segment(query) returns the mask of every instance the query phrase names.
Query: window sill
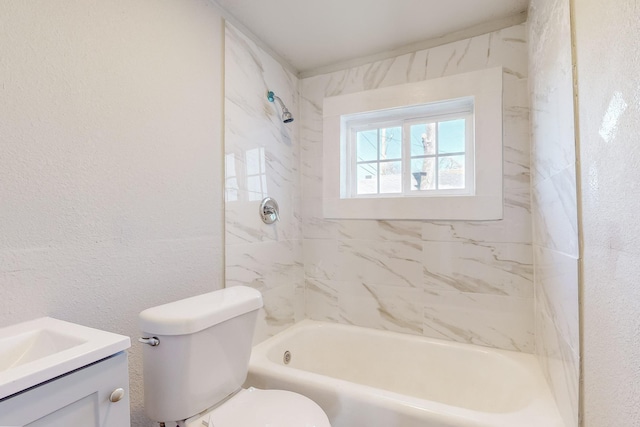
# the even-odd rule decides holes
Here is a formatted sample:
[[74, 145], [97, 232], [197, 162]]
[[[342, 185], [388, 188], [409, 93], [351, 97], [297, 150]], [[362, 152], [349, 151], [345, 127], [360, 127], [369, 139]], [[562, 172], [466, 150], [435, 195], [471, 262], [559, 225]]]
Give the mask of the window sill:
[[382, 198], [378, 197], [374, 198], [340, 199], [324, 198], [323, 203], [323, 213], [325, 218], [342, 219], [357, 219], [406, 220], [419, 219], [442, 220], [495, 220], [502, 219], [503, 215], [502, 195], [498, 196], [465, 196]]

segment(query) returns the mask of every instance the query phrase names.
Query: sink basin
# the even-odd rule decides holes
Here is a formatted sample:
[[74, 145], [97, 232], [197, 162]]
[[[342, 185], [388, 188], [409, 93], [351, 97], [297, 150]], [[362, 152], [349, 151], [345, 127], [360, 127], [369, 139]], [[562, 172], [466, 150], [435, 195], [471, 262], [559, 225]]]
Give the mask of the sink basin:
[[14, 337], [8, 337], [0, 340], [0, 372], [43, 358], [79, 345], [87, 341], [75, 337], [63, 334], [50, 329], [39, 329], [34, 331], [25, 333]]
[[127, 349], [130, 345], [129, 337], [99, 330], [51, 318], [45, 317], [0, 329], [0, 399], [1, 399], [95, 362]]

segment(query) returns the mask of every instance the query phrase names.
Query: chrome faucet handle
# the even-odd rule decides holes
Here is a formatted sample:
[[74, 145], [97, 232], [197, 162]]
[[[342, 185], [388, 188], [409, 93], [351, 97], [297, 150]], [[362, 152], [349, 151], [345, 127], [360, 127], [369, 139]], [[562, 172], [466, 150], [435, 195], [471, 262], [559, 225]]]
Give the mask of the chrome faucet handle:
[[266, 208], [265, 206], [264, 213], [266, 215], [273, 215], [275, 216], [275, 220], [278, 221], [280, 220], [278, 211], [272, 207], [267, 206]]
[[277, 203], [274, 199], [270, 197], [266, 197], [261, 202], [259, 211], [262, 221], [267, 224], [272, 224], [275, 222], [280, 220], [279, 213], [279, 207]]

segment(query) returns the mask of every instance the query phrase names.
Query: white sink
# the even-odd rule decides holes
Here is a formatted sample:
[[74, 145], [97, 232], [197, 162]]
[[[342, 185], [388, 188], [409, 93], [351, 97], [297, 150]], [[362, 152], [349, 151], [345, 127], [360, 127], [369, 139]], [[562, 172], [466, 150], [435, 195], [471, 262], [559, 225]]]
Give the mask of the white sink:
[[59, 320], [48, 317], [44, 317], [0, 329], [0, 399], [47, 381], [115, 354], [130, 347], [130, 338], [128, 337]]

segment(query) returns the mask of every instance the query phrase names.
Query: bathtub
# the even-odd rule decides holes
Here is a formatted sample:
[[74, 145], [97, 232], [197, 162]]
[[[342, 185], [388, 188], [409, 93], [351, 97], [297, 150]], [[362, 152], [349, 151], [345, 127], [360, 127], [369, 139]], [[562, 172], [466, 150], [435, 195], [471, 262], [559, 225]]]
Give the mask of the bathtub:
[[359, 327], [306, 320], [253, 347], [246, 386], [290, 390], [310, 397], [324, 409], [334, 427], [564, 427], [535, 356], [531, 355]]

